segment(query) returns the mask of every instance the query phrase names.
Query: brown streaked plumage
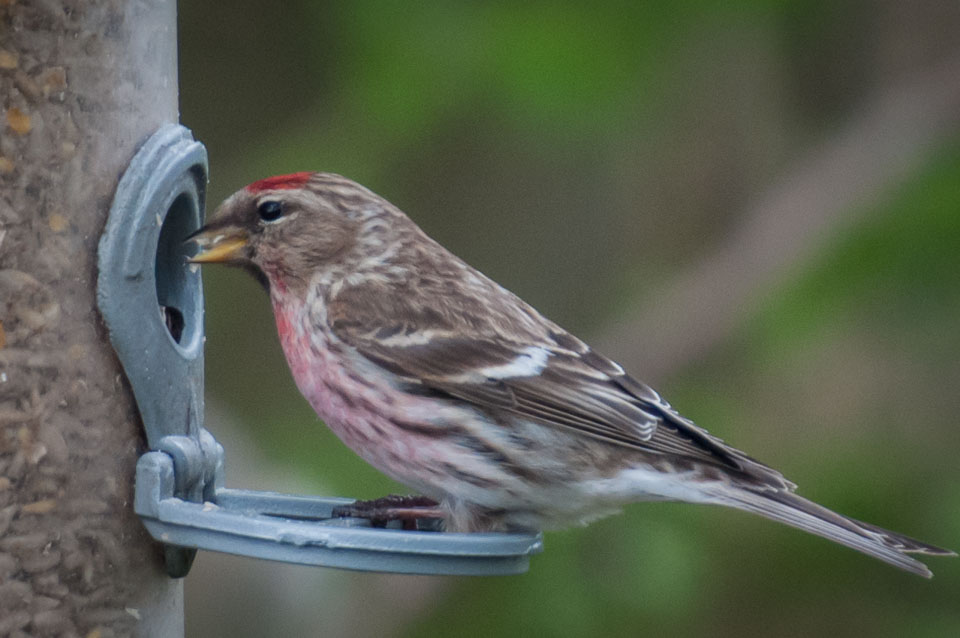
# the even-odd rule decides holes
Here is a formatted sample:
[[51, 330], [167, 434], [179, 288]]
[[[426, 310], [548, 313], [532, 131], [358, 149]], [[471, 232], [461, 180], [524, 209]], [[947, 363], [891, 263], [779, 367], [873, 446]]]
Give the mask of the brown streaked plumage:
[[678, 414], [660, 395], [430, 239], [407, 216], [376, 194], [336, 174], [299, 173], [258, 181], [227, 199], [207, 226], [191, 238], [202, 248], [194, 262], [227, 262], [249, 269], [268, 287], [283, 347], [298, 387], [327, 425], [361, 456], [387, 474], [435, 500], [448, 528], [457, 531], [542, 528], [589, 521], [632, 501], [669, 500], [722, 505], [750, 511], [839, 542], [914, 573], [930, 576], [926, 567], [906, 554], [953, 555], [948, 551], [840, 515], [794, 494], [795, 486], [776, 471], [740, 452]]

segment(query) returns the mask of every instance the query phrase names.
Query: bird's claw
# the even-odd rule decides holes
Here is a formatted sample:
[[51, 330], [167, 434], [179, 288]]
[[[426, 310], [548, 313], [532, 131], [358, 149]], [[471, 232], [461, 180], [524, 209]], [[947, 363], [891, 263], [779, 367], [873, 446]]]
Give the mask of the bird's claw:
[[426, 497], [418, 495], [390, 495], [377, 499], [362, 501], [356, 501], [348, 505], [337, 506], [332, 511], [332, 517], [350, 517], [370, 520], [372, 527], [385, 527], [389, 521], [401, 520], [404, 529], [413, 530], [418, 529], [417, 524], [418, 519], [435, 519], [442, 518], [443, 514], [438, 503]]

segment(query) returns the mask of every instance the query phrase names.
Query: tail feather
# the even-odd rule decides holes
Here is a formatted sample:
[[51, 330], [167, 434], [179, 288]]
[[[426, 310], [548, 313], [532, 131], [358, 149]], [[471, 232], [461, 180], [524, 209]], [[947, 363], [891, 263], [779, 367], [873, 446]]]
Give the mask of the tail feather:
[[863, 528], [875, 534], [881, 535], [887, 539], [889, 545], [904, 553], [912, 553], [936, 556], [957, 556], [956, 552], [932, 545], [904, 535], [887, 530], [878, 526], [853, 519], [849, 519]]
[[925, 564], [907, 555], [913, 553], [942, 556], [956, 556], [955, 553], [870, 524], [864, 523], [841, 515], [791, 492], [783, 491], [755, 492], [740, 488], [736, 493], [726, 493], [717, 502], [771, 519], [820, 536], [857, 550], [902, 569], [929, 578], [933, 576]]

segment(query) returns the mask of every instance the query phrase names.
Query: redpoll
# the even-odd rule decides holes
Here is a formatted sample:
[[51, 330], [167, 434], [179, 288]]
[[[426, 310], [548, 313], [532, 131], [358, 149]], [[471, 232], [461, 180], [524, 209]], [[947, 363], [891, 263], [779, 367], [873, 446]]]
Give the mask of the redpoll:
[[771, 468], [734, 449], [677, 413], [659, 394], [429, 238], [400, 210], [360, 185], [337, 175], [305, 172], [259, 180], [228, 198], [205, 227], [189, 238], [201, 247], [193, 262], [224, 262], [248, 268], [268, 288], [283, 350], [300, 391], [322, 419], [348, 446], [383, 473], [431, 498], [392, 502], [396, 515], [439, 514], [448, 531], [538, 530], [591, 521], [634, 501], [661, 500], [720, 505], [752, 512], [841, 543], [911, 572], [930, 577], [928, 568], [907, 554], [955, 555], [949, 551], [840, 515], [795, 494], [795, 485]]

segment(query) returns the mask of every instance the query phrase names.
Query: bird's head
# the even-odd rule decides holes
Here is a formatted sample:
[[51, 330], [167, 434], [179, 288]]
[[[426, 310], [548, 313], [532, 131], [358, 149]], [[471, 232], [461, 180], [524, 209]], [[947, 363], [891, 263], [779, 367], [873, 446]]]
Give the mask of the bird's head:
[[405, 227], [412, 224], [400, 211], [367, 189], [341, 176], [328, 173], [303, 172], [268, 178], [252, 183], [226, 199], [205, 226], [188, 238], [199, 246], [199, 252], [189, 260], [194, 263], [224, 263], [244, 267], [265, 284], [282, 284], [287, 288], [304, 286], [317, 274], [355, 271], [360, 264], [375, 265], [382, 262]]

